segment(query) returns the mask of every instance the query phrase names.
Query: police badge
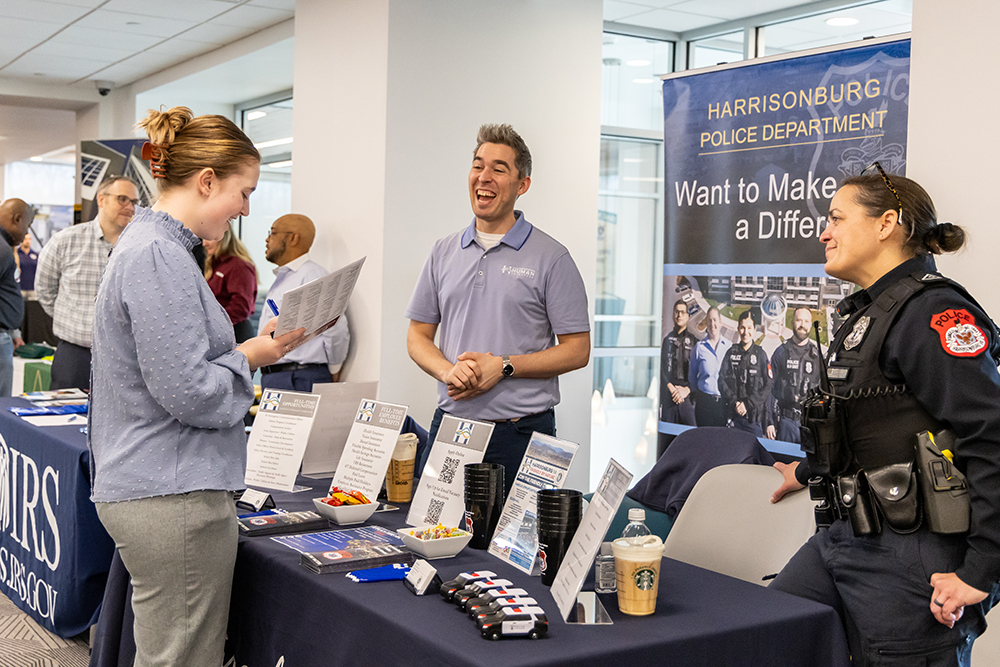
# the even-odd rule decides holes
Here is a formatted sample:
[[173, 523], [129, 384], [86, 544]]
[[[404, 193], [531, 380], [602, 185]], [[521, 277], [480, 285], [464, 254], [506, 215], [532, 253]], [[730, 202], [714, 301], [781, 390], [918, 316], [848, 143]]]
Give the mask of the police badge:
[[844, 348], [847, 350], [851, 350], [860, 344], [866, 332], [870, 322], [870, 318], [867, 316], [862, 316], [855, 324], [851, 332], [844, 341]]

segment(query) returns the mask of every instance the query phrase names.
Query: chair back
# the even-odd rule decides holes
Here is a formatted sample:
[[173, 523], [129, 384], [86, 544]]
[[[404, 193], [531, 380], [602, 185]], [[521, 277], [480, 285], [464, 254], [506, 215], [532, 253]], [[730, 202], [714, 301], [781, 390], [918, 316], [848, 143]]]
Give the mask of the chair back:
[[716, 467], [706, 472], [695, 485], [665, 541], [665, 556], [751, 582], [766, 586], [771, 575], [777, 574], [803, 543], [815, 532], [813, 504], [805, 490], [785, 496], [779, 503], [770, 503], [771, 494], [782, 484], [782, 474], [773, 467], [744, 464], [730, 464]]

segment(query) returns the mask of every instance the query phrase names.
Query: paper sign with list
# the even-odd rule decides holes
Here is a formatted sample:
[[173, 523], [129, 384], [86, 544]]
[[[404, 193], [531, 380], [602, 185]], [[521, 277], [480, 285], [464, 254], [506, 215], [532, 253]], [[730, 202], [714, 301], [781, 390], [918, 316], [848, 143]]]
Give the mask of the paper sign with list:
[[557, 603], [565, 622], [575, 603], [608, 529], [625, 495], [633, 476], [612, 458], [591, 500], [582, 521], [569, 546], [550, 589], [553, 597]]
[[494, 424], [465, 419], [446, 414], [443, 418], [420, 479], [420, 483], [413, 498], [407, 520], [410, 525], [434, 525], [442, 523], [449, 527], [458, 527], [465, 514], [464, 481], [464, 465], [482, 461], [494, 428]]
[[293, 489], [320, 400], [318, 395], [282, 390], [264, 390], [248, 443], [247, 466], [245, 483], [250, 486], [289, 491]]
[[359, 404], [350, 433], [331, 485], [346, 490], [358, 490], [374, 502], [381, 489], [396, 442], [406, 417], [407, 407], [363, 398]]

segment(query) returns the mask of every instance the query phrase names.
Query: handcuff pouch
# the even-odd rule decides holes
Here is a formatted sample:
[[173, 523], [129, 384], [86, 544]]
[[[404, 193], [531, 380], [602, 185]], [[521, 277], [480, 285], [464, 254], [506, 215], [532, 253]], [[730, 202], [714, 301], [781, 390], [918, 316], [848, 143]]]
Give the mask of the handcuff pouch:
[[864, 473], [872, 496], [886, 523], [897, 533], [907, 533], [916, 530], [921, 523], [920, 498], [913, 461], [866, 469]]

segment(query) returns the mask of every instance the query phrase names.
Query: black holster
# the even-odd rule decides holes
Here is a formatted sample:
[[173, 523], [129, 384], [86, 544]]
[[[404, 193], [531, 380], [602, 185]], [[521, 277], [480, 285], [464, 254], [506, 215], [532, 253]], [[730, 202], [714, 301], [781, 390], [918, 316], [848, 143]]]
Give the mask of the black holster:
[[845, 469], [850, 459], [845, 442], [846, 430], [844, 426], [842, 406], [837, 398], [813, 389], [802, 403], [801, 444], [809, 462], [811, 472], [817, 475], [832, 479]]
[[969, 490], [965, 476], [943, 455], [941, 450], [954, 450], [954, 436], [950, 431], [944, 430], [933, 435], [925, 431], [917, 435], [916, 454], [924, 510], [931, 532], [946, 534], [964, 533], [969, 530], [970, 520]]

